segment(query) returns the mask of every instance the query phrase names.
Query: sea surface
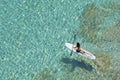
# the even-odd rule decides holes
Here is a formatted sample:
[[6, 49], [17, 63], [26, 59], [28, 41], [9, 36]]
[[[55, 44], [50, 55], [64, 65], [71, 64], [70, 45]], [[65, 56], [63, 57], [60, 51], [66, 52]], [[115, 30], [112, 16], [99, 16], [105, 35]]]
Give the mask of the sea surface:
[[[0, 80], [120, 80], [120, 0], [0, 0]], [[71, 43], [75, 45], [77, 41], [80, 42], [82, 48], [90, 52], [97, 57], [94, 61], [87, 58], [77, 55], [72, 52], [73, 56], [70, 56], [71, 51], [68, 50], [65, 45], [66, 42]]]

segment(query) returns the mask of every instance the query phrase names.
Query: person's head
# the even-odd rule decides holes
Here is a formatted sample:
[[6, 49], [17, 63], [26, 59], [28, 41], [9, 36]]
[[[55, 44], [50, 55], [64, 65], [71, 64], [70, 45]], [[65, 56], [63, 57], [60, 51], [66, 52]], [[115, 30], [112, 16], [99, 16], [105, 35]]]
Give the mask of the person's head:
[[80, 44], [81, 43], [77, 42], [77, 47], [80, 48]]

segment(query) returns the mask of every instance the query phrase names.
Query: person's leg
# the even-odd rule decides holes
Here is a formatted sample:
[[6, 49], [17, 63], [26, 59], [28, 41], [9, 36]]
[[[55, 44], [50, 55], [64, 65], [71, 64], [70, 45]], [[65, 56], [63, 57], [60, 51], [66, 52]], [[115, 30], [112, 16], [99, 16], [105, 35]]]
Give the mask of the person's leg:
[[80, 50], [80, 53], [84, 54], [85, 52], [86, 51]]

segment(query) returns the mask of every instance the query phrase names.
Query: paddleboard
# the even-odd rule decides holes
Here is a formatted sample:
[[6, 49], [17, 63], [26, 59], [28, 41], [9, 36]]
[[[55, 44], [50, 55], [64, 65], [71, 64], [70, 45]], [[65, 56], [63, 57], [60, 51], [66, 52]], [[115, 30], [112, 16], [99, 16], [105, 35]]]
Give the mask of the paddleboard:
[[73, 47], [74, 47], [76, 46], [70, 43], [65, 43], [65, 46], [72, 51], [77, 54], [90, 59], [96, 59], [96, 57], [91, 53], [82, 48], [79, 48], [85, 52], [86, 53], [81, 54], [83, 53], [77, 52], [76, 51]]

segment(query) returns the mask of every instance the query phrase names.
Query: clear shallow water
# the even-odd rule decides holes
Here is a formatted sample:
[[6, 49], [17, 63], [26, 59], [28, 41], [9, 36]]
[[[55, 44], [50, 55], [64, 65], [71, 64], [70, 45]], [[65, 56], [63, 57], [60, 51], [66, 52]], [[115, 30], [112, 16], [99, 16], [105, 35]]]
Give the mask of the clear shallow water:
[[[101, 5], [103, 2], [107, 2], [109, 0], [98, 1], [100, 0], [79, 0], [71, 1], [73, 0], [68, 1], [60, 0], [55, 1], [50, 0], [46, 1], [43, 0], [29, 1], [26, 0], [22, 1], [15, 0], [11, 1], [3, 0], [1, 1], [0, 2], [0, 77], [1, 75], [0, 80], [80, 80], [78, 79], [87, 80], [115, 80], [119, 80], [119, 77], [120, 73], [118, 72], [120, 64], [119, 55], [120, 57], [120, 51], [119, 24], [120, 8], [118, 8], [115, 12], [114, 10], [110, 10], [111, 15], [106, 17], [107, 16], [104, 16], [105, 20], [102, 24], [99, 24], [99, 27], [114, 27], [116, 28], [106, 30], [111, 33], [113, 32], [113, 39], [107, 35], [101, 37], [104, 39], [100, 39], [100, 40], [96, 42], [87, 40], [85, 40], [90, 38], [86, 37], [84, 36], [86, 35], [81, 36], [83, 33], [84, 28], [81, 27], [82, 22], [80, 22], [80, 15], [82, 15], [85, 10], [87, 4], [90, 4], [94, 2], [97, 6], [97, 7], [101, 9]], [[77, 34], [77, 37], [75, 41], [77, 41], [81, 42], [81, 46], [91, 52], [97, 56], [97, 54], [106, 54], [109, 58], [108, 57], [108, 62], [110, 61], [111, 65], [108, 65], [109, 69], [109, 70], [104, 72], [100, 69], [105, 66], [96, 66], [100, 64], [100, 62], [101, 58], [105, 59], [104, 55], [99, 57], [98, 61], [95, 63], [91, 60], [75, 55], [72, 56], [72, 59], [69, 55], [69, 52], [65, 46], [64, 47], [65, 42], [69, 42], [72, 43], [73, 41], [73, 35], [75, 31], [79, 33], [79, 28], [82, 33], [81, 34]], [[120, 3], [119, 0], [114, 0], [118, 3]], [[104, 29], [101, 29], [101, 35], [104, 30]], [[114, 34], [119, 36], [114, 36]], [[95, 27], [94, 26], [93, 31]], [[90, 33], [93, 34], [95, 33]], [[97, 36], [100, 37], [102, 36]]]

